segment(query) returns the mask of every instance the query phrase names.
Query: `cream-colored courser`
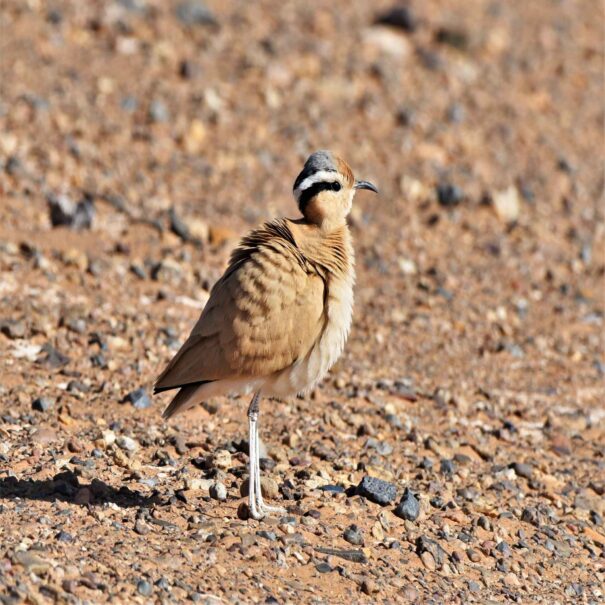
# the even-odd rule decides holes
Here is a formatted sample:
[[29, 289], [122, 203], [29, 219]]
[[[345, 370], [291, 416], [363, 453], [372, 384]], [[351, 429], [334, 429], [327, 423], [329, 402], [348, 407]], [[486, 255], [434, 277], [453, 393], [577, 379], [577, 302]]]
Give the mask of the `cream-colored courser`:
[[260, 518], [269, 512], [286, 512], [280, 508], [264, 505], [260, 485], [258, 425], [260, 395], [279, 398], [308, 391], [321, 380], [341, 354], [351, 326], [355, 272], [351, 237], [346, 221], [356, 189], [378, 190], [368, 181], [356, 181], [350, 168], [342, 159], [327, 151], [317, 151], [309, 157], [294, 184], [293, 192], [303, 217], [295, 220], [279, 219], [265, 224], [245, 237], [232, 254], [227, 270], [213, 288], [206, 306], [187, 340], [156, 381], [155, 392], [180, 389], [163, 414], [166, 419], [209, 397], [236, 392], [254, 394], [248, 410], [249, 424], [249, 509], [252, 517]]

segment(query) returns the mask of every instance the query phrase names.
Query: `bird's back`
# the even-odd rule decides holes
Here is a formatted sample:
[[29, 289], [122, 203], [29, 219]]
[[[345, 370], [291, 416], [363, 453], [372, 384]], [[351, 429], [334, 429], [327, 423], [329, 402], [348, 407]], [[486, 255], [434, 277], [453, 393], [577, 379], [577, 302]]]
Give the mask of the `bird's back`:
[[272, 376], [306, 356], [320, 337], [326, 322], [324, 305], [325, 281], [301, 251], [292, 232], [293, 223], [284, 219], [268, 223], [247, 235], [233, 253], [226, 272], [213, 288], [208, 302], [188, 339], [156, 382], [156, 392], [200, 383], [243, 378], [260, 378]]

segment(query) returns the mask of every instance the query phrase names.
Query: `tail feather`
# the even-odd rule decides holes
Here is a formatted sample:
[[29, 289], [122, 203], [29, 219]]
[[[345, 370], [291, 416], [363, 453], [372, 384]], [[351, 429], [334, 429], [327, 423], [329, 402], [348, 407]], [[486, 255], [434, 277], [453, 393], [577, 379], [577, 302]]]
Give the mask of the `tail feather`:
[[192, 400], [196, 392], [200, 387], [200, 383], [196, 383], [182, 387], [162, 414], [163, 419], [167, 419], [182, 411], [183, 411], [195, 403], [196, 402]]

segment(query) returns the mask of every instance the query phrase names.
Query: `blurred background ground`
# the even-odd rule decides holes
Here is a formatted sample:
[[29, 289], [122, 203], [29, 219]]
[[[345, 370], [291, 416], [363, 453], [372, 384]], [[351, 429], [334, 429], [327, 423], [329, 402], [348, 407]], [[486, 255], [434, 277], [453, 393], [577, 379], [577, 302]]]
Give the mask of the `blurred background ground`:
[[[0, 10], [0, 598], [4, 603], [89, 602], [314, 603], [603, 602], [604, 571], [605, 407], [603, 335], [605, 251], [603, 195], [604, 20], [602, 6], [589, 0], [349, 2], [115, 0], [78, 2], [5, 0]], [[357, 255], [358, 277], [355, 321], [346, 354], [317, 391], [305, 399], [262, 404], [266, 489], [291, 510], [287, 517], [259, 522], [239, 519], [240, 489], [247, 469], [245, 399], [216, 399], [167, 424], [159, 418], [168, 397], [148, 398], [153, 379], [186, 336], [239, 236], [265, 219], [298, 214], [289, 191], [306, 155], [322, 147], [342, 154], [360, 177], [377, 183], [381, 196], [358, 195], [351, 221]], [[381, 478], [377, 493], [355, 490], [364, 476]]]

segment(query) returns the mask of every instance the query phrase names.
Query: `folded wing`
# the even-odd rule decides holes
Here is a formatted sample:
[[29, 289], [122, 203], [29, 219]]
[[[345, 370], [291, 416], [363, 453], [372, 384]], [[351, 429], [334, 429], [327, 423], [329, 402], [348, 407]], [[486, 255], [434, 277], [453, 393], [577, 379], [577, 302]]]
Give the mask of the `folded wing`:
[[213, 289], [209, 300], [191, 334], [185, 343], [156, 382], [156, 392], [205, 382], [234, 378], [255, 378], [267, 376], [286, 368], [307, 354], [320, 337], [324, 324], [324, 283], [321, 277], [308, 266], [299, 251], [284, 221], [275, 221], [251, 233], [234, 252], [228, 269]]

